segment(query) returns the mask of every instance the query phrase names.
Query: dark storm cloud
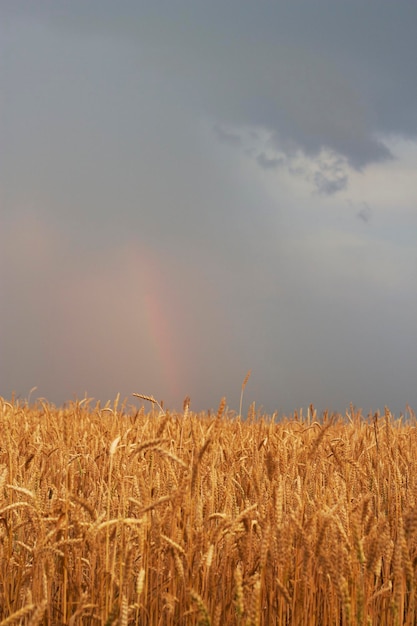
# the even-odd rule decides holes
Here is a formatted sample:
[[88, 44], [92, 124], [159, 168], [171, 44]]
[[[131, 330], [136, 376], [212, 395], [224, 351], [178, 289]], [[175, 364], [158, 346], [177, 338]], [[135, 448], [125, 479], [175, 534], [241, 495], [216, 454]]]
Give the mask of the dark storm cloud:
[[[394, 3], [388, 0], [364, 2], [335, 3], [328, 0], [267, 3], [263, 4], [234, 0], [226, 2], [192, 3], [181, 1], [165, 3], [162, 11], [157, 3], [112, 2], [72, 2], [65, 6], [48, 3], [35, 7], [25, 3], [25, 10], [45, 18], [52, 18], [61, 28], [95, 32], [99, 35], [129, 39], [138, 49], [138, 72], [143, 57], [166, 83], [173, 84], [186, 102], [217, 118], [216, 132], [220, 140], [238, 143], [238, 134], [223, 125], [262, 127], [274, 135], [277, 146], [282, 152], [290, 144], [313, 156], [325, 148], [344, 156], [351, 167], [358, 168], [392, 157], [383, 137], [393, 133], [415, 137], [417, 132], [417, 83], [415, 77], [417, 5], [413, 2]], [[23, 9], [7, 9], [16, 12]]]

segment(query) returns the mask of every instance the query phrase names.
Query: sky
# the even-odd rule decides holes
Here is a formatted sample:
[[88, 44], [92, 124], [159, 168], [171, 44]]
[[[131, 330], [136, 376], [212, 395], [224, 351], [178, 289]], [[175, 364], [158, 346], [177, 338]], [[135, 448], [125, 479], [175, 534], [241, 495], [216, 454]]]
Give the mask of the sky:
[[288, 414], [312, 404], [319, 410], [343, 412], [352, 404], [366, 414], [388, 406], [397, 416], [409, 406], [417, 411], [417, 87], [415, 78], [417, 6], [414, 0], [284, 1], [213, 0], [209, 1], [22, 0], [0, 2], [0, 396], [26, 398], [44, 398], [56, 404], [87, 397], [106, 402], [120, 395], [134, 405], [133, 392], [152, 395], [171, 409], [180, 409], [187, 394], [194, 412], [215, 409], [224, 395], [230, 409], [238, 411], [242, 380], [252, 370], [244, 394], [244, 413], [252, 402], [262, 412]]

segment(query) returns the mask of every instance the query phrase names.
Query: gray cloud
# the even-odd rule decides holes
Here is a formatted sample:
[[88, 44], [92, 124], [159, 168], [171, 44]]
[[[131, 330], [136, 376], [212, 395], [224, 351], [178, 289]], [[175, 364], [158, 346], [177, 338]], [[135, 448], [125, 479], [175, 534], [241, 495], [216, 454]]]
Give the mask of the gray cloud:
[[281, 157], [271, 157], [267, 156], [264, 152], [261, 153], [256, 156], [256, 161], [260, 167], [266, 170], [275, 169], [281, 165], [285, 164], [285, 160]]
[[322, 173], [324, 172], [317, 172], [314, 176], [314, 181], [320, 193], [331, 195], [340, 191], [347, 187], [348, 179], [347, 175], [340, 175], [336, 177], [331, 177], [328, 175]]
[[355, 0], [346, 5], [323, 0], [317, 2], [275, 3], [261, 8], [250, 3], [234, 1], [194, 5], [180, 1], [164, 6], [164, 20], [157, 6], [120, 2], [117, 9], [109, 2], [85, 5], [77, 0], [59, 9], [50, 4], [35, 7], [19, 2], [20, 9], [6, 8], [7, 12], [27, 12], [42, 19], [52, 19], [60, 28], [77, 30], [80, 38], [86, 29], [104, 37], [110, 35], [129, 40], [137, 51], [138, 73], [141, 66], [140, 59], [145, 57], [159, 78], [174, 86], [182, 98], [218, 120], [217, 129], [229, 124], [266, 128], [274, 134], [281, 151], [289, 141], [308, 154], [317, 154], [325, 147], [344, 156], [352, 167], [358, 168], [392, 157], [382, 136], [396, 133], [415, 137], [417, 132], [417, 86], [414, 77], [416, 5], [409, 2], [394, 4], [388, 0], [375, 0], [365, 3]]
[[[87, 392], [100, 399], [137, 392], [152, 393], [176, 408], [189, 393], [195, 409], [213, 407], [225, 393], [232, 407], [238, 406], [241, 382], [249, 367], [253, 372], [244, 400], [262, 402], [266, 410], [290, 410], [310, 402], [342, 411], [350, 401], [365, 407], [416, 405], [415, 375], [417, 358], [415, 274], [415, 153], [417, 84], [414, 78], [416, 6], [377, 0], [336, 3], [330, 0], [260, 3], [233, 0], [193, 3], [177, 0], [168, 3], [101, 0], [35, 3], [24, 0], [0, 6], [1, 157], [0, 268], [0, 394], [9, 395], [13, 389], [25, 396], [33, 385], [57, 403]], [[345, 205], [348, 185], [351, 204]]]
[[314, 175], [314, 182], [319, 192], [330, 195], [338, 192], [346, 188], [348, 184], [348, 177], [346, 164], [343, 160], [332, 155], [329, 155], [327, 159], [323, 158], [319, 161], [319, 168]]
[[363, 222], [367, 223], [371, 220], [372, 212], [370, 207], [365, 201], [362, 205], [361, 209], [358, 211], [357, 215], [358, 219], [362, 220]]
[[220, 142], [230, 145], [234, 147], [240, 147], [242, 143], [241, 138], [238, 133], [227, 130], [223, 128], [218, 124], [213, 125], [213, 130]]

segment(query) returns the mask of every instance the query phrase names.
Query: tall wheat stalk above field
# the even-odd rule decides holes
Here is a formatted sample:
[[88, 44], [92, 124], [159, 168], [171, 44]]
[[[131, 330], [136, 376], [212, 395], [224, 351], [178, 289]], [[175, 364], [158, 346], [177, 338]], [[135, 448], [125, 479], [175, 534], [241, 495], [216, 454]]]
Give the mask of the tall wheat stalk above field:
[[240, 418], [242, 414], [242, 410], [243, 396], [245, 388], [251, 375], [251, 370], [249, 370], [246, 375], [242, 383], [241, 389], [240, 400], [239, 412], [239, 416]]
[[165, 415], [165, 411], [161, 405], [153, 396], [135, 393], [131, 394], [138, 398], [148, 401], [159, 408], [160, 412], [161, 415]]

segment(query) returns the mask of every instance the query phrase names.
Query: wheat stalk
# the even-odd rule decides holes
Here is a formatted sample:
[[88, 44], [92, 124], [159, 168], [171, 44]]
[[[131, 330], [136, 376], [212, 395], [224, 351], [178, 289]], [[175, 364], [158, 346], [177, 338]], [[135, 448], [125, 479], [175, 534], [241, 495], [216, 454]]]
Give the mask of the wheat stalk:
[[239, 412], [239, 416], [240, 418], [242, 414], [242, 410], [243, 396], [245, 388], [251, 375], [251, 370], [249, 370], [246, 375], [242, 383], [241, 388], [240, 401]]
[[153, 396], [135, 393], [132, 394], [132, 395], [139, 398], [150, 402], [158, 407], [160, 411], [160, 415], [165, 415], [165, 411], [161, 405]]

